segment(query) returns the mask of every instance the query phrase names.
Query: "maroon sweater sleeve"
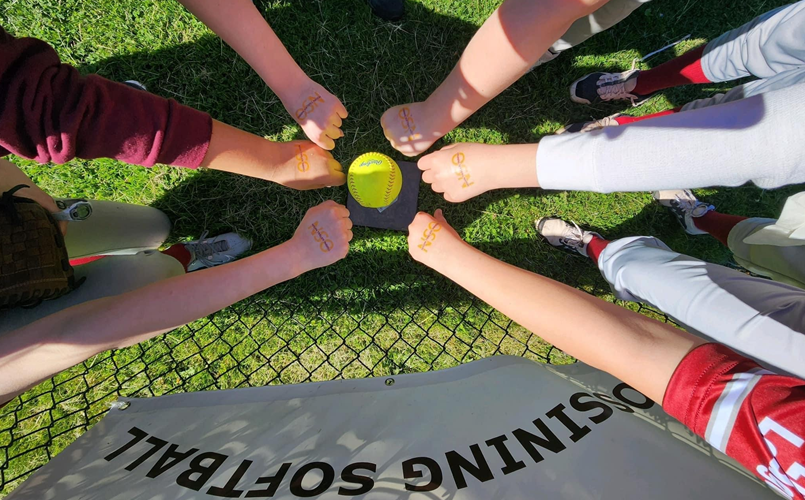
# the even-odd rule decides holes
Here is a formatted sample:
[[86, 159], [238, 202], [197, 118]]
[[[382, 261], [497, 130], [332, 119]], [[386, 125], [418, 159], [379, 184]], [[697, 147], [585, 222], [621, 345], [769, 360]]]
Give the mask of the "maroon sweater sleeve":
[[86, 159], [110, 157], [124, 162], [148, 166], [160, 163], [192, 168], [197, 168], [205, 156], [211, 137], [212, 121], [209, 115], [167, 99], [92, 75], [82, 77], [75, 68], [62, 63], [53, 48], [43, 41], [30, 38], [16, 39], [0, 28], [0, 154], [11, 153], [43, 163], [47, 162], [64, 163], [75, 157]]

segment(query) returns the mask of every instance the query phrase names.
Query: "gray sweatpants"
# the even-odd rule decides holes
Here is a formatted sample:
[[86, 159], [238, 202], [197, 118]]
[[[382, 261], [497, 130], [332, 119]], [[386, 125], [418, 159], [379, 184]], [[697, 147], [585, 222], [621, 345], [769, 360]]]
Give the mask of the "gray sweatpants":
[[92, 201], [93, 213], [87, 220], [69, 223], [65, 241], [70, 259], [101, 255], [107, 256], [102, 259], [75, 267], [76, 278], [86, 277], [86, 281], [79, 288], [56, 300], [46, 301], [35, 307], [28, 309], [17, 308], [0, 312], [0, 333], [17, 329], [39, 319], [78, 304], [104, 297], [121, 294], [164, 279], [183, 274], [185, 269], [177, 260], [156, 250], [166, 240], [172, 225], [164, 213], [155, 208], [107, 201]]
[[781, 283], [746, 275], [738, 271], [680, 254], [671, 250], [661, 241], [652, 237], [630, 237], [611, 242], [602, 252], [598, 261], [599, 268], [619, 299], [647, 303], [669, 315], [693, 332], [728, 346], [767, 365], [805, 378], [805, 290]]
[[711, 82], [725, 82], [751, 76], [759, 79], [735, 87], [726, 93], [694, 101], [683, 106], [683, 111], [729, 102], [805, 82], [805, 2], [801, 1], [768, 12], [740, 27], [726, 33], [707, 43], [701, 61], [704, 74]]
[[776, 223], [776, 219], [760, 218], [750, 218], [738, 223], [730, 232], [728, 238], [728, 247], [732, 251], [736, 262], [747, 270], [783, 283], [805, 289], [805, 246], [777, 246], [745, 243], [744, 240], [763, 228]]

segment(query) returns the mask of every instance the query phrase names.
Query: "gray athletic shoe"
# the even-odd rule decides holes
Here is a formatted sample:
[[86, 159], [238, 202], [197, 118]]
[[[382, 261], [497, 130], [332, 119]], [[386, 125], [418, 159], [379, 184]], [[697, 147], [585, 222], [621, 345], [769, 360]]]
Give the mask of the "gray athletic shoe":
[[575, 223], [565, 221], [557, 217], [545, 217], [535, 221], [536, 228], [539, 234], [551, 245], [565, 251], [572, 253], [578, 253], [588, 258], [587, 246], [594, 236], [601, 237], [598, 233], [583, 230]]
[[128, 80], [123, 82], [123, 84], [136, 89], [139, 90], [148, 92], [147, 91], [147, 89], [145, 85], [135, 80]]
[[598, 72], [589, 74], [573, 82], [570, 88], [571, 100], [581, 104], [593, 104], [621, 100], [630, 100], [635, 107], [648, 99], [653, 95], [640, 95], [633, 92], [637, 84], [637, 78], [641, 71], [634, 69], [620, 73], [612, 73]]
[[249, 240], [235, 233], [228, 233], [222, 234], [213, 238], [206, 238], [207, 232], [205, 232], [199, 240], [192, 241], [184, 244], [186, 249], [191, 253], [192, 259], [187, 268], [188, 272], [224, 264], [232, 261], [251, 248], [252, 242]]
[[661, 205], [668, 208], [677, 219], [688, 234], [694, 235], [709, 234], [695, 227], [693, 219], [698, 218], [715, 209], [714, 205], [709, 205], [698, 200], [690, 190], [665, 190], [661, 191], [656, 191], [652, 193], [653, 198]]
[[573, 124], [563, 127], [556, 132], [556, 135], [567, 133], [585, 133], [607, 127], [620, 126], [616, 119], [623, 115], [617, 113], [601, 119], [588, 122], [578, 123]]

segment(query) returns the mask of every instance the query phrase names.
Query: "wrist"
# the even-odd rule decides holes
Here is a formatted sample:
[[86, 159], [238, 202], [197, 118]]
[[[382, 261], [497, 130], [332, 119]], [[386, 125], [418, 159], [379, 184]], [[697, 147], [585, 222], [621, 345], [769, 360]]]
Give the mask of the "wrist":
[[470, 245], [458, 237], [454, 237], [442, 242], [437, 252], [431, 251], [432, 255], [430, 259], [426, 262], [427, 266], [443, 275], [448, 276], [451, 271], [451, 263], [460, 260], [460, 256]]
[[442, 99], [441, 94], [438, 90], [430, 95], [423, 103], [423, 108], [426, 114], [426, 121], [431, 129], [437, 131], [443, 136], [447, 134], [463, 122], [466, 117], [462, 111], [463, 107], [455, 99]]
[[531, 144], [506, 145], [501, 147], [513, 153], [506, 162], [510, 163], [511, 168], [501, 169], [496, 176], [500, 184], [499, 188], [538, 188], [539, 184], [537, 174], [536, 155], [538, 144], [535, 143]]
[[275, 266], [279, 265], [285, 267], [288, 271], [288, 279], [292, 279], [313, 269], [309, 264], [309, 259], [306, 258], [301, 247], [298, 242], [295, 236], [288, 240], [271, 249], [280, 253], [280, 256], [275, 255], [271, 257], [272, 262], [266, 264], [268, 265]]
[[284, 105], [286, 109], [290, 110], [299, 105], [299, 92], [310, 85], [312, 81], [300, 67], [294, 61], [293, 67], [286, 72], [281, 79], [271, 79], [263, 78], [266, 83], [276, 94]]

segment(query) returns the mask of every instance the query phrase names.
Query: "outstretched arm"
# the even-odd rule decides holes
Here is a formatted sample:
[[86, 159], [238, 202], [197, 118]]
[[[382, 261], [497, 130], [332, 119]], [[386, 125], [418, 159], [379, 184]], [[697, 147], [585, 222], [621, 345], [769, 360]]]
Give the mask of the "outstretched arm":
[[217, 121], [213, 120], [210, 143], [204, 159], [199, 166], [253, 177], [277, 183], [295, 189], [303, 190], [316, 189], [323, 187], [342, 185], [346, 182], [346, 177], [340, 164], [331, 153], [308, 141], [274, 142]]
[[418, 214], [409, 228], [409, 251], [414, 258], [443, 274], [522, 325], [569, 354], [620, 379], [656, 402], [660, 402], [666, 411], [722, 452], [734, 458], [784, 497], [793, 498], [797, 491], [805, 493], [803, 477], [805, 422], [802, 417], [805, 406], [805, 381], [776, 374], [720, 344], [707, 343], [696, 336], [607, 302], [549, 279], [498, 261], [463, 242], [438, 211], [435, 218], [423, 213]]
[[347, 112], [341, 101], [320, 85], [309, 78], [293, 59], [277, 36], [264, 19], [251, 0], [178, 0], [189, 10], [227, 43], [253, 68], [280, 99], [289, 113], [300, 125], [311, 140], [324, 149], [334, 149], [334, 140], [344, 136], [340, 129], [343, 118], [347, 118]]
[[0, 403], [7, 401], [35, 384], [100, 352], [132, 345], [215, 312], [260, 291], [309, 271], [332, 264], [346, 256], [352, 236], [349, 212], [341, 205], [329, 201], [309, 210], [292, 239], [278, 246], [242, 260], [165, 280], [121, 295], [94, 300], [53, 314], [24, 327], [0, 336]]
[[609, 0], [507, 0], [486, 21], [469, 43], [455, 68], [425, 102], [396, 106], [386, 111], [380, 120], [387, 137], [394, 148], [409, 156], [415, 156], [427, 150], [434, 142], [457, 126], [526, 73], [556, 40], [560, 38], [575, 20], [596, 10]]
[[95, 75], [83, 76], [73, 67], [62, 63], [53, 48], [41, 40], [13, 37], [0, 28], [0, 77], [8, 84], [0, 86], [0, 102], [7, 104], [0, 108], [0, 155], [11, 153], [43, 163], [64, 163], [74, 159], [114, 158], [127, 163], [150, 166], [160, 163], [191, 168], [207, 167], [269, 180], [297, 189], [308, 189], [343, 184], [345, 179], [340, 166], [329, 153], [307, 141], [276, 143], [211, 119], [209, 115], [167, 99]]
[[667, 386], [676, 368], [687, 353], [705, 341], [686, 332], [607, 302], [555, 281], [494, 259], [464, 242], [437, 211], [435, 218], [423, 213], [418, 214], [409, 229], [409, 251], [412, 257], [449, 278], [526, 328], [573, 356], [622, 380], [655, 401], [661, 402]]

